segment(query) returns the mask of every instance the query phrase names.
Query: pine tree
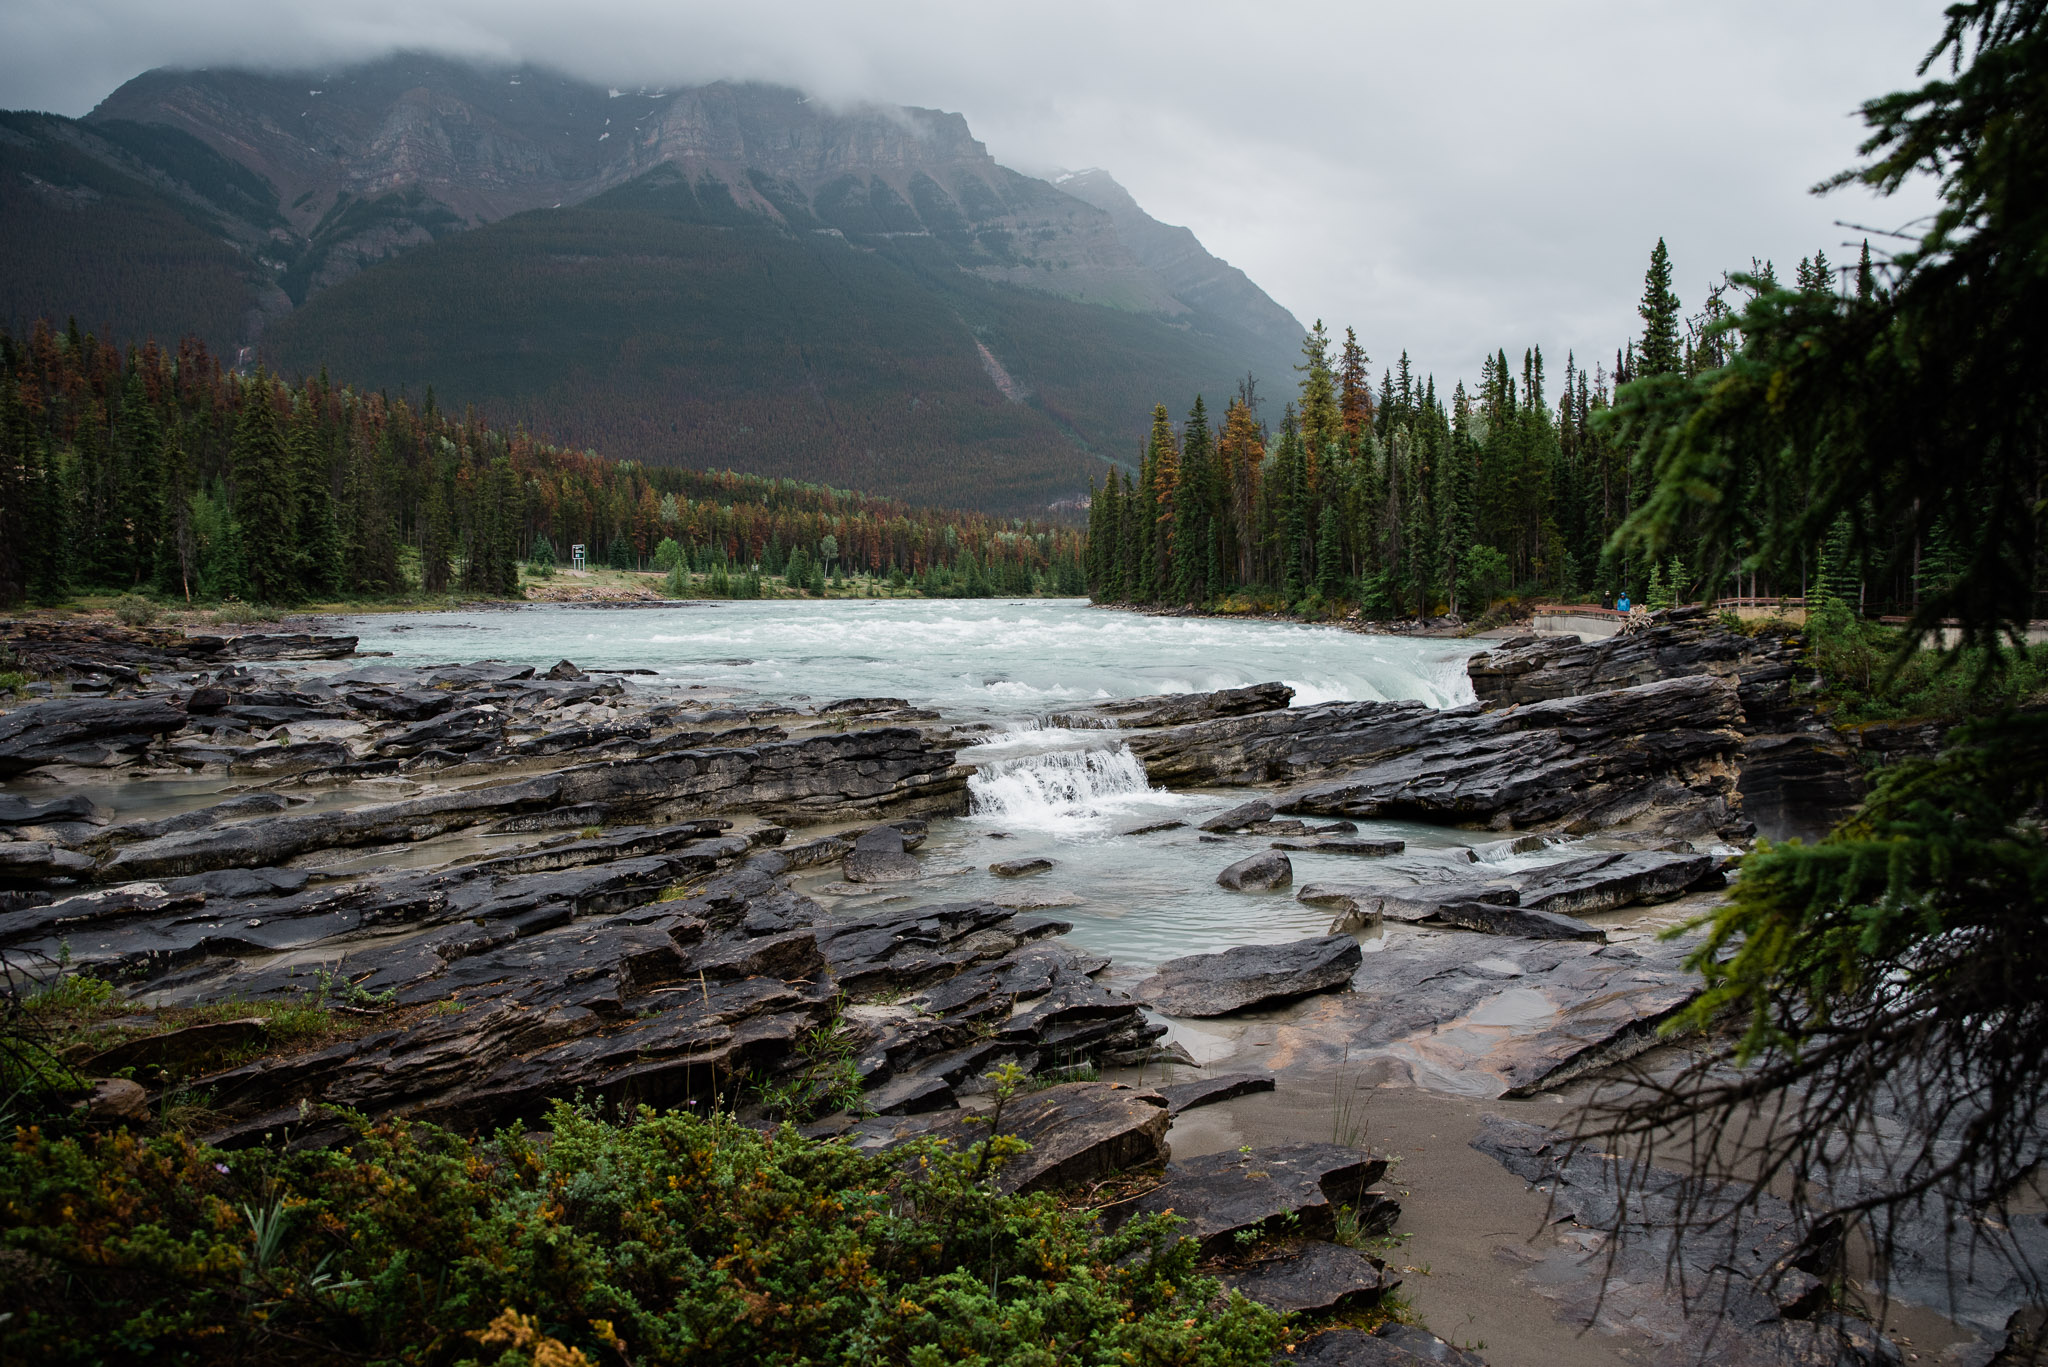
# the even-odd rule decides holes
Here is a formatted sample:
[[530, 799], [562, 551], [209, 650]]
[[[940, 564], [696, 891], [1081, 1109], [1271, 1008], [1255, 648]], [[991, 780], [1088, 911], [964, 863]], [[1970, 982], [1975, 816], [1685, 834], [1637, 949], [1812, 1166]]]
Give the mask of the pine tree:
[[1148, 443], [1146, 464], [1152, 521], [1147, 600], [1157, 602], [1170, 600], [1177, 577], [1173, 563], [1175, 557], [1180, 475], [1179, 448], [1164, 404], [1156, 404]]
[[272, 385], [267, 374], [262, 372], [242, 387], [240, 415], [231, 449], [232, 510], [245, 558], [250, 593], [261, 603], [287, 603], [299, 600], [297, 522], [289, 460], [277, 417]]
[[161, 471], [164, 437], [162, 424], [143, 386], [139, 366], [131, 365], [123, 390], [117, 438], [120, 453], [119, 520], [124, 534], [122, 582], [129, 586], [141, 586], [151, 579], [162, 534]]
[[1171, 596], [1176, 603], [1193, 604], [1208, 596], [1214, 561], [1214, 541], [1211, 523], [1215, 505], [1214, 468], [1208, 421], [1203, 396], [1197, 395], [1183, 430], [1180, 469], [1180, 485], [1175, 506], [1175, 557]]
[[1364, 436], [1373, 431], [1374, 403], [1367, 367], [1371, 359], [1357, 341], [1355, 331], [1347, 326], [1338, 369], [1340, 415], [1347, 442], [1355, 449]]
[[1672, 267], [1664, 240], [1660, 237], [1652, 254], [1638, 311], [1645, 325], [1641, 343], [1636, 355], [1635, 374], [1645, 376], [1679, 372], [1682, 360], [1679, 344], [1680, 301], [1672, 289]]
[[1338, 404], [1335, 378], [1330, 363], [1328, 333], [1320, 318], [1305, 337], [1301, 349], [1305, 361], [1295, 367], [1302, 375], [1299, 404], [1296, 417], [1304, 463], [1303, 476], [1306, 488], [1313, 490], [1320, 486], [1321, 479], [1320, 463], [1324, 452], [1342, 440], [1345, 434], [1344, 420]]

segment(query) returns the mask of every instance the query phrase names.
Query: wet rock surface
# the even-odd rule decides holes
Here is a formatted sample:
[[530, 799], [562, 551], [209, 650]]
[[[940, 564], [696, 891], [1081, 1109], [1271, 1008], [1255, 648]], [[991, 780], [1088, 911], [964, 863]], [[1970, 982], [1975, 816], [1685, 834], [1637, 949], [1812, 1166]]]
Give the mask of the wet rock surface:
[[1345, 987], [1365, 956], [1350, 935], [1337, 934], [1284, 944], [1241, 946], [1217, 953], [1181, 957], [1162, 964], [1156, 973], [1133, 989], [1136, 996], [1168, 1016], [1215, 1017]]
[[1404, 931], [1400, 939], [1367, 956], [1350, 979], [1352, 991], [1316, 998], [1272, 1028], [1270, 1050], [1262, 1051], [1264, 1063], [1278, 1073], [1349, 1067], [1374, 1080], [1399, 1080], [1465, 1097], [1527, 1096], [1633, 1057], [1655, 1045], [1657, 1025], [1697, 995], [1701, 979], [1681, 967], [1689, 942], [1636, 941], [1606, 946], [1555, 940], [1482, 938], [1458, 932]]
[[[1578, 834], [1623, 827], [1672, 837], [1747, 833], [1736, 792], [1743, 709], [1733, 680], [1697, 676], [1664, 680], [1593, 696], [1565, 698], [1491, 712], [1472, 707], [1437, 710], [1418, 702], [1334, 703], [1132, 732], [1126, 741], [1153, 781], [1168, 786], [1284, 785], [1288, 790], [1272, 805], [1295, 816], [1386, 818], [1487, 825], [1500, 829], [1547, 827]], [[1217, 829], [1243, 829], [1262, 817], [1219, 814]]]
[[1286, 709], [1295, 691], [1283, 683], [1271, 682], [1205, 693], [1174, 694], [1123, 699], [1053, 714], [1049, 720], [1056, 725], [1079, 728], [1148, 728], [1183, 724], [1190, 722]]
[[1257, 1259], [1222, 1276], [1225, 1285], [1251, 1299], [1287, 1313], [1312, 1313], [1360, 1310], [1371, 1307], [1401, 1282], [1382, 1263], [1359, 1250], [1314, 1239]]
[[[997, 1186], [1009, 1192], [1050, 1190], [1164, 1162], [1169, 1114], [1160, 1096], [1107, 1083], [1079, 1082], [1056, 1085], [1009, 1102], [1002, 1111], [1000, 1132], [1025, 1140], [1031, 1150], [1007, 1160], [997, 1173]], [[882, 1152], [916, 1139], [940, 1140], [959, 1152], [989, 1137], [995, 1103], [989, 1102], [974, 1108], [860, 1122], [842, 1133], [847, 1142], [860, 1149]]]
[[1270, 1075], [1243, 1073], [1230, 1073], [1158, 1087], [1157, 1091], [1166, 1101], [1170, 1112], [1175, 1115], [1187, 1110], [1218, 1103], [1254, 1093], [1275, 1090], [1275, 1081]]
[[[1882, 750], [1894, 737], [1891, 728], [1860, 729], [1846, 737], [1825, 724], [1799, 696], [1796, 687], [1810, 677], [1797, 637], [1776, 629], [1752, 636], [1724, 629], [1705, 608], [1687, 607], [1656, 614], [1646, 629], [1587, 644], [1572, 638], [1521, 638], [1470, 658], [1466, 669], [1482, 707], [1495, 708], [1615, 691], [1655, 681], [1689, 677], [1716, 677], [1734, 684], [1742, 709], [1739, 793], [1745, 818], [1769, 839], [1814, 838], [1830, 829], [1859, 803], [1866, 788], [1865, 772], [1854, 752], [1863, 745]], [[1907, 749], [1925, 749], [1927, 737], [1909, 733], [1904, 742]]]
[[1220, 886], [1237, 891], [1267, 891], [1292, 885], [1292, 865], [1284, 853], [1269, 850], [1238, 861], [1228, 866], [1217, 875], [1216, 881]]
[[1323, 1367], [1487, 1367], [1481, 1355], [1456, 1348], [1425, 1330], [1414, 1326], [1395, 1323], [1370, 1332], [1351, 1328], [1331, 1329], [1310, 1337], [1294, 1354], [1286, 1355], [1285, 1361]]
[[1333, 1234], [1339, 1206], [1358, 1212], [1361, 1226], [1371, 1232], [1390, 1230], [1400, 1214], [1395, 1200], [1372, 1189], [1387, 1170], [1386, 1159], [1335, 1144], [1303, 1143], [1215, 1154], [1169, 1163], [1163, 1183], [1129, 1205], [1128, 1214], [1172, 1212], [1187, 1222], [1182, 1233], [1198, 1242], [1206, 1256], [1235, 1249], [1239, 1235], [1262, 1236], [1283, 1232], [1321, 1238]]
[[1605, 852], [1515, 871], [1477, 860], [1462, 862], [1440, 857], [1417, 857], [1373, 866], [1371, 881], [1316, 882], [1299, 889], [1297, 900], [1358, 918], [1455, 925], [1490, 934], [1525, 937], [1602, 940], [1603, 932], [1577, 917], [1623, 907], [1659, 903], [1696, 889], [1718, 887], [1723, 879], [1713, 856], [1660, 850]]
[[[1514, 1252], [1524, 1281], [1570, 1324], [1648, 1337], [1653, 1362], [1677, 1367], [1707, 1359], [1737, 1367], [1895, 1363], [1903, 1356], [1864, 1319], [1834, 1314], [1826, 1286], [1812, 1271], [1826, 1266], [1828, 1232], [1802, 1229], [1786, 1205], [1767, 1195], [1723, 1229], [1677, 1233], [1682, 1191], [1676, 1175], [1656, 1168], [1626, 1177], [1614, 1156], [1571, 1147], [1568, 1136], [1526, 1123], [1491, 1116], [1472, 1145], [1550, 1195], [1557, 1237], [1544, 1248], [1526, 1245]], [[1609, 1234], [1619, 1221], [1629, 1232], [1617, 1248], [1609, 1248]], [[1733, 1192], [1706, 1195], [1709, 1210], [1730, 1201]]]

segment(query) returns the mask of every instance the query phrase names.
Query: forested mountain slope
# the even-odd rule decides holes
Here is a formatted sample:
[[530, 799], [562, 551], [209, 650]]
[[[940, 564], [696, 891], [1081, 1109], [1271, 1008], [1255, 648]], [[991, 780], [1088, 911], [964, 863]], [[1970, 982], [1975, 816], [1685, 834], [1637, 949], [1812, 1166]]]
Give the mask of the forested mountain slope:
[[1144, 440], [1142, 398], [1158, 391], [1222, 391], [1247, 372], [1276, 375], [1293, 362], [1300, 327], [1246, 278], [1132, 205], [1114, 212], [997, 164], [959, 115], [924, 109], [829, 108], [785, 87], [727, 84], [625, 92], [532, 68], [492, 68], [407, 53], [329, 73], [153, 70], [121, 87], [84, 121], [10, 115], [0, 149], [0, 245], [34, 268], [10, 273], [2, 320], [20, 335], [37, 317], [78, 318], [124, 337], [199, 335], [223, 355], [249, 343], [290, 373], [328, 367], [354, 382], [422, 390], [614, 455], [697, 466], [730, 465], [1008, 511], [1079, 495], [1104, 458], [1134, 462]]

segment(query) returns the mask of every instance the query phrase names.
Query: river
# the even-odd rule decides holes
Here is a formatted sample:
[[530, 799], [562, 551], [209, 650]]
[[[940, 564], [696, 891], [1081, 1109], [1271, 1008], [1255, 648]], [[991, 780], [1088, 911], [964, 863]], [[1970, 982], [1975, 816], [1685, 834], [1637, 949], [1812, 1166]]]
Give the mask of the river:
[[[1146, 616], [1094, 608], [1079, 600], [765, 600], [632, 608], [550, 605], [477, 612], [381, 615], [346, 619], [338, 626], [405, 664], [493, 659], [546, 667], [565, 657], [582, 667], [654, 670], [636, 684], [740, 701], [821, 703], [852, 696], [896, 696], [957, 721], [988, 723], [990, 741], [961, 750], [961, 762], [976, 765], [968, 816], [936, 822], [922, 855], [933, 875], [914, 887], [848, 894], [835, 869], [811, 872], [798, 884], [830, 905], [854, 909], [908, 896], [926, 903], [1028, 893], [1065, 904], [1044, 911], [1073, 924], [1071, 942], [1114, 959], [1120, 972], [1142, 971], [1171, 956], [1322, 933], [1330, 913], [1301, 905], [1286, 891], [1246, 895], [1217, 887], [1216, 872], [1267, 843], [1255, 839], [1204, 840], [1194, 823], [1245, 794], [1155, 790], [1116, 733], [1041, 728], [1046, 712], [1110, 698], [1219, 689], [1278, 679], [1296, 688], [1296, 706], [1329, 701], [1416, 699], [1447, 707], [1472, 700], [1463, 664], [1476, 645], [1454, 640], [1376, 636], [1291, 623]], [[1485, 843], [1491, 835], [1395, 822], [1368, 822], [1362, 833], [1403, 838], [1419, 853]], [[1295, 886], [1358, 874], [1356, 857], [1295, 853]], [[1034, 856], [1054, 859], [1053, 870], [1017, 881], [992, 876], [988, 863]], [[1122, 834], [1135, 826], [1181, 819], [1183, 828], [1138, 836]]]

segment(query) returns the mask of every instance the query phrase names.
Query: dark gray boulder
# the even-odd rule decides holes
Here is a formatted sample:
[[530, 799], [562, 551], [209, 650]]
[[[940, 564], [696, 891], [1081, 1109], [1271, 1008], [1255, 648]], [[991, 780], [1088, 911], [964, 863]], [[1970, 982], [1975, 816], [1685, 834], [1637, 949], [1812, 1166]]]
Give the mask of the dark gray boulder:
[[1635, 851], [1599, 854], [1560, 862], [1515, 875], [1520, 907], [1573, 916], [1625, 906], [1667, 900], [1715, 878], [1715, 861], [1711, 856], [1663, 851]]
[[90, 856], [41, 841], [0, 841], [0, 884], [38, 884], [55, 879], [73, 879], [89, 877], [95, 864]]
[[1202, 821], [1199, 826], [1201, 830], [1216, 833], [1242, 830], [1255, 824], [1270, 821], [1275, 811], [1274, 805], [1269, 801], [1262, 799], [1253, 799]]
[[1311, 1240], [1221, 1274], [1225, 1285], [1248, 1298], [1288, 1314], [1362, 1310], [1377, 1304], [1386, 1293], [1400, 1285], [1400, 1279], [1388, 1273], [1384, 1264], [1360, 1251], [1325, 1241]]
[[1370, 1332], [1350, 1327], [1337, 1327], [1315, 1334], [1300, 1345], [1295, 1353], [1284, 1356], [1284, 1362], [1312, 1367], [1487, 1367], [1486, 1361], [1475, 1352], [1458, 1349], [1424, 1329], [1400, 1323], [1390, 1323]]
[[1157, 1090], [1167, 1103], [1170, 1113], [1176, 1116], [1187, 1110], [1234, 1099], [1241, 1096], [1275, 1090], [1275, 1080], [1271, 1074], [1228, 1073], [1186, 1082], [1160, 1086]]
[[1703, 833], [1747, 833], [1735, 794], [1743, 712], [1735, 680], [1695, 675], [1590, 696], [1565, 698], [1489, 713], [1474, 707], [1439, 710], [1418, 702], [1334, 703], [1135, 732], [1126, 741], [1156, 785], [1186, 787], [1271, 783], [1291, 785], [1277, 808], [1292, 815], [1407, 819], [1582, 833], [1625, 826], [1680, 838]]
[[37, 826], [58, 823], [80, 823], [105, 827], [110, 822], [110, 814], [81, 794], [75, 794], [44, 801], [39, 801], [10, 794], [0, 794], [0, 826]]
[[1273, 682], [1214, 692], [1150, 696], [1116, 700], [1055, 714], [1049, 718], [1053, 725], [1081, 728], [1151, 728], [1286, 709], [1294, 695], [1294, 690], [1283, 683]]
[[1219, 953], [1188, 956], [1168, 961], [1132, 991], [1135, 996], [1168, 1016], [1212, 1017], [1274, 1004], [1347, 986], [1364, 957], [1356, 940], [1347, 935], [1331, 935], [1283, 944], [1239, 946]]
[[0, 778], [9, 778], [52, 763], [100, 767], [133, 759], [157, 737], [177, 731], [186, 725], [186, 714], [172, 703], [158, 698], [130, 699], [52, 699], [30, 703], [0, 714]]
[[1463, 928], [1489, 934], [1542, 940], [1553, 939], [1605, 942], [1605, 932], [1597, 927], [1571, 917], [1515, 905], [1480, 901], [1447, 901], [1436, 904], [1434, 911], [1435, 918]]
[[[1029, 1151], [1009, 1159], [997, 1173], [997, 1186], [1008, 1192], [1051, 1190], [1094, 1178], [1154, 1165], [1167, 1159], [1168, 1112], [1158, 1095], [1104, 1082], [1065, 1083], [1012, 1099], [1003, 1109], [998, 1130], [1031, 1144]], [[956, 1153], [987, 1138], [992, 1130], [993, 1102], [975, 1108], [863, 1121], [844, 1132], [849, 1145], [867, 1151], [885, 1151], [919, 1138], [945, 1139]]]
[[1406, 847], [1404, 841], [1397, 839], [1374, 839], [1337, 836], [1279, 840], [1272, 842], [1271, 848], [1286, 851], [1348, 855], [1364, 857], [1386, 857], [1403, 853]]
[[903, 832], [885, 825], [861, 834], [842, 862], [842, 871], [847, 881], [854, 883], [888, 883], [914, 880], [920, 876], [921, 866], [918, 860], [906, 851]]
[[1180, 1233], [1199, 1242], [1205, 1257], [1234, 1249], [1240, 1231], [1266, 1235], [1286, 1231], [1325, 1238], [1335, 1231], [1335, 1214], [1340, 1205], [1360, 1212], [1363, 1226], [1381, 1232], [1391, 1228], [1400, 1210], [1394, 1201], [1369, 1190], [1386, 1172], [1387, 1160], [1352, 1148], [1326, 1143], [1300, 1143], [1213, 1154], [1169, 1163], [1163, 1183], [1131, 1205], [1132, 1213], [1172, 1212], [1187, 1222]]
[[1268, 850], [1231, 864], [1217, 875], [1216, 881], [1220, 886], [1237, 891], [1266, 891], [1289, 886], [1292, 881], [1292, 864], [1283, 852]]

